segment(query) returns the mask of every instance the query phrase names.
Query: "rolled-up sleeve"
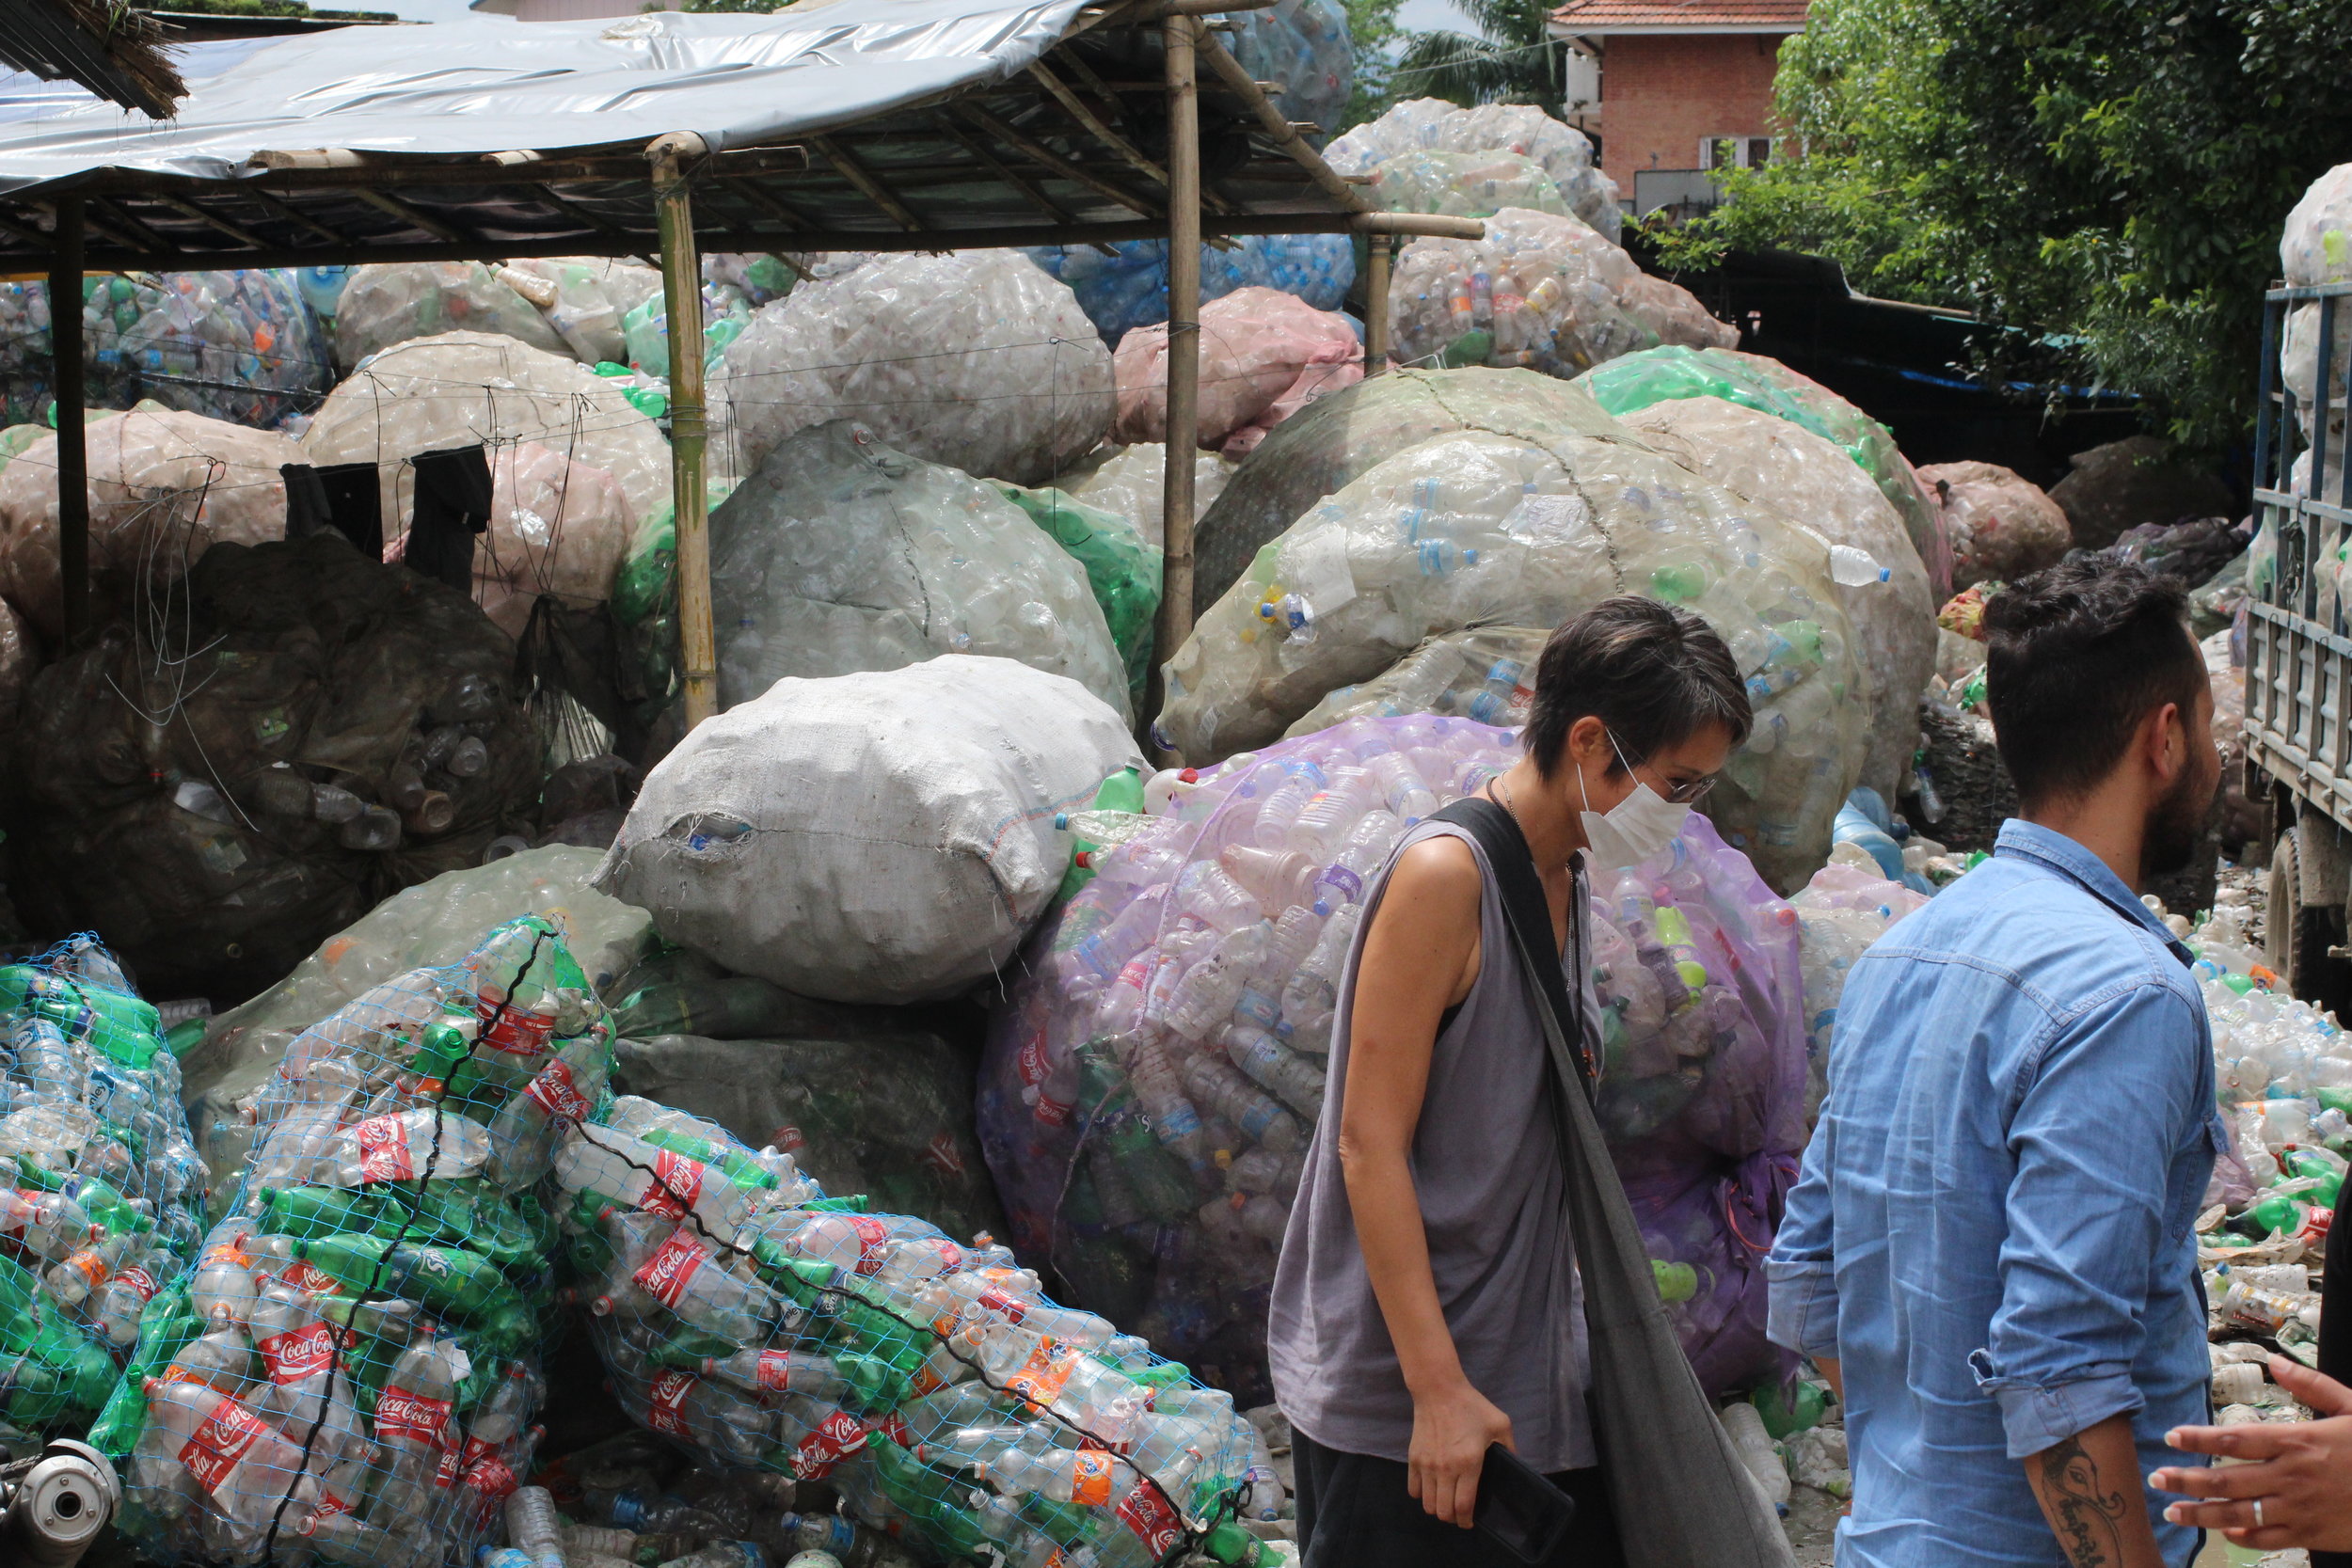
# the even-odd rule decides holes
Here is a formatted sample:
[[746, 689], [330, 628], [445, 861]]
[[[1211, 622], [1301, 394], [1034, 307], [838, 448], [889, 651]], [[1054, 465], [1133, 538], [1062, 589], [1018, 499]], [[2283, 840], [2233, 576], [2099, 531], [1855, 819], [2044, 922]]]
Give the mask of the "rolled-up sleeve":
[[2033, 1060], [2008, 1133], [2013, 1168], [2006, 1196], [2007, 1233], [2000, 1251], [2001, 1304], [1991, 1323], [1989, 1342], [1968, 1358], [1979, 1385], [2000, 1406], [2009, 1456], [2021, 1460], [2144, 1402], [2130, 1372], [2141, 1348], [2152, 1268], [2162, 1251], [2168, 1171], [2176, 1142], [2155, 1132], [2201, 1114], [2195, 1054], [2202, 1032], [2187, 1000], [2164, 986], [2140, 986], [2056, 1026], [2048, 1044]]
[[1836, 1116], [1824, 1113], [1808, 1145], [1799, 1181], [1789, 1196], [1766, 1265], [1769, 1291], [1767, 1334], [1772, 1342], [1818, 1359], [1838, 1355], [1838, 1302], [1835, 1274], [1830, 1175], [1834, 1163]]

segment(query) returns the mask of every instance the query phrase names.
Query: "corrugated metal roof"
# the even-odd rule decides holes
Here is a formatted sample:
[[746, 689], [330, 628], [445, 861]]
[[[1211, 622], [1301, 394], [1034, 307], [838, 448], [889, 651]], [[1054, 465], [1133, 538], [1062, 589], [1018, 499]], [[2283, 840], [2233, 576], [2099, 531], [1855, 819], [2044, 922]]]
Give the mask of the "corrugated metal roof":
[[1803, 31], [1808, 12], [1808, 0], [1572, 0], [1552, 13], [1552, 31], [1561, 34], [1594, 36], [1629, 33], [1775, 33]]

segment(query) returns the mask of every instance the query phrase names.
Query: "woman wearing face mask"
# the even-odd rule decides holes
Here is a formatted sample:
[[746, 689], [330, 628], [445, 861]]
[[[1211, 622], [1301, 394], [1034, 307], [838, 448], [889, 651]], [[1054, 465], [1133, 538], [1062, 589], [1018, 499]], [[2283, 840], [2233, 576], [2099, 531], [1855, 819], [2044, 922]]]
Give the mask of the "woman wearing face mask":
[[[1269, 1354], [1277, 1398], [1294, 1427], [1300, 1540], [1307, 1568], [1480, 1568], [1511, 1560], [1470, 1528], [1486, 1449], [1499, 1442], [1577, 1499], [1577, 1524], [1558, 1561], [1600, 1568], [1621, 1560], [1586, 1413], [1583, 1334], [1538, 988], [1515, 952], [1486, 854], [1459, 825], [1432, 818], [1409, 831], [1371, 891], [1340, 994], [1325, 1104], [1293, 1210], [1271, 1300]], [[1724, 643], [1693, 614], [1624, 596], [1606, 601], [1554, 632], [1542, 654], [1522, 757], [1483, 793], [1515, 820], [1539, 874], [1561, 958], [1595, 1040], [1598, 1008], [1579, 946], [1587, 874], [1628, 868], [1665, 847], [1751, 724], [1744, 685]]]

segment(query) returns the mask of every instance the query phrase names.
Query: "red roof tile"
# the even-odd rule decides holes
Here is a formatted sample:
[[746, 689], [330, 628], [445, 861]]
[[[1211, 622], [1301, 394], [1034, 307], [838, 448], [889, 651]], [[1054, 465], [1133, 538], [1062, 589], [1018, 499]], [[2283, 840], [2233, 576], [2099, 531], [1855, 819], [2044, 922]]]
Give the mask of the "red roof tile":
[[1596, 35], [1625, 32], [1793, 32], [1804, 28], [1809, 0], [1571, 0], [1551, 14], [1556, 32]]

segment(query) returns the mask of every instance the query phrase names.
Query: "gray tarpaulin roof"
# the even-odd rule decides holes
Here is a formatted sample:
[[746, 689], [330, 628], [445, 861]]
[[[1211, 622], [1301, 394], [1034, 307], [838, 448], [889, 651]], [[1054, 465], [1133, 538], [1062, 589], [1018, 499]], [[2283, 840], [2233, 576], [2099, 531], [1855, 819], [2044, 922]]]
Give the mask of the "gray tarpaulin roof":
[[[176, 120], [157, 125], [74, 90], [16, 77], [0, 84], [0, 271], [34, 270], [44, 263], [57, 195], [84, 197], [89, 267], [195, 268], [560, 254], [651, 255], [658, 246], [644, 147], [669, 131], [697, 132], [712, 150], [687, 166], [705, 249], [933, 248], [1165, 235], [1167, 119], [1156, 0], [804, 0], [776, 14], [654, 12], [617, 21], [524, 24], [498, 17], [190, 47], [180, 57], [191, 87]], [[1209, 232], [1344, 228], [1337, 185], [1238, 69], [1203, 40], [1229, 78], [1201, 71], [1200, 118]]]
[[516, 149], [566, 150], [644, 143], [668, 131], [696, 131], [716, 150], [749, 146], [852, 123], [958, 87], [1001, 81], [1022, 71], [1061, 38], [1081, 0], [1022, 4], [1000, 0], [805, 0], [771, 15], [653, 12], [618, 21], [525, 24], [487, 16], [418, 27], [353, 29], [275, 40], [191, 83], [176, 119], [160, 125], [95, 98], [0, 127], [0, 192], [104, 167], [233, 178], [257, 151], [333, 148], [392, 153], [478, 154]]

